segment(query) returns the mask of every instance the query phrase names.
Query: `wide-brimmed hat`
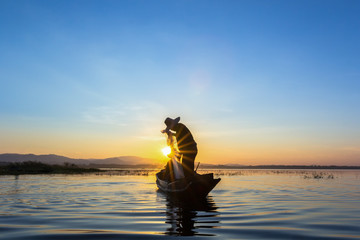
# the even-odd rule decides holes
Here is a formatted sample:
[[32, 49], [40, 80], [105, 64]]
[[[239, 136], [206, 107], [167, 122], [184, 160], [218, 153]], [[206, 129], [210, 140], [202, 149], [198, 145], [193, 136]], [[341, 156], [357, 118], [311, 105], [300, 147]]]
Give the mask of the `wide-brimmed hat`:
[[168, 117], [168, 118], [165, 119], [164, 123], [166, 124], [167, 128], [162, 131], [163, 133], [168, 131], [179, 123], [180, 119], [180, 117], [178, 117], [174, 119]]

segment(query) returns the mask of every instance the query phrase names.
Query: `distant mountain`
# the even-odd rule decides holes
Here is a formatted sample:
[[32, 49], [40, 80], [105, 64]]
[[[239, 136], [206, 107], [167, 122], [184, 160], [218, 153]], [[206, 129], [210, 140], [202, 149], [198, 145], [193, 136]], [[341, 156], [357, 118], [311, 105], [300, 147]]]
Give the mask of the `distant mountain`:
[[32, 161], [36, 161], [49, 164], [62, 164], [66, 162], [77, 164], [84, 164], [88, 163], [84, 160], [78, 159], [72, 159], [67, 157], [50, 154], [51, 155], [44, 155], [24, 154], [0, 154], [0, 162], [17, 162]]
[[71, 163], [78, 165], [100, 164], [119, 165], [137, 165], [152, 164], [156, 163], [156, 160], [147, 158], [143, 158], [134, 156], [125, 156], [109, 158], [101, 159], [76, 159], [52, 154], [46, 155], [24, 154], [12, 154], [6, 153], [8, 154], [0, 154], [0, 163], [19, 162], [31, 161], [35, 161], [44, 163], [49, 164], [56, 164], [60, 165], [66, 162]]

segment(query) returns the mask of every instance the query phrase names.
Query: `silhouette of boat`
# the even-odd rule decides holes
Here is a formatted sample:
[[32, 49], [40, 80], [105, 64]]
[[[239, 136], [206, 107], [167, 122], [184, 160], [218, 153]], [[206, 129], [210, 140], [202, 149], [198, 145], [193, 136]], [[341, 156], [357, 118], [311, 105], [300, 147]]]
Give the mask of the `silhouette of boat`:
[[156, 183], [158, 187], [161, 191], [166, 193], [172, 195], [183, 198], [205, 198], [210, 191], [214, 188], [221, 179], [220, 178], [214, 179], [213, 173], [207, 174], [199, 174], [195, 172], [194, 176], [189, 177], [176, 180], [171, 182], [163, 178], [165, 170], [162, 170], [156, 174]]

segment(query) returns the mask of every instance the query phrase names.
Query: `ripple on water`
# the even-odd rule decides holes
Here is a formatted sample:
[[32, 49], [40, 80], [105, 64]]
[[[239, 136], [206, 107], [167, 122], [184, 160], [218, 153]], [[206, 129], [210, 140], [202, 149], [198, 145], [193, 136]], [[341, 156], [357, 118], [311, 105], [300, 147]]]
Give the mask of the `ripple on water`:
[[231, 172], [227, 176], [223, 169], [222, 181], [205, 201], [185, 203], [166, 196], [156, 190], [155, 180], [154, 176], [117, 176], [95, 175], [20, 176], [16, 179], [9, 176], [1, 176], [0, 187], [0, 230], [2, 239], [107, 239], [167, 239], [180, 236], [187, 236], [187, 239], [307, 239], [343, 239], [360, 238], [360, 210], [358, 206], [360, 199], [360, 180], [347, 172], [333, 173], [334, 179], [312, 179], [303, 177], [307, 172], [258, 171], [254, 172], [249, 171], [238, 174]]

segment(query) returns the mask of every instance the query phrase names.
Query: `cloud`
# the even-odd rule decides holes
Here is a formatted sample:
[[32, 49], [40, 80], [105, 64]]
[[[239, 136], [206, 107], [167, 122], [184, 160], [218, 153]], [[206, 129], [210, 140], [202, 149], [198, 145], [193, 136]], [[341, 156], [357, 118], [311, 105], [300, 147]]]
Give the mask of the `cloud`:
[[262, 137], [267, 136], [278, 136], [279, 133], [286, 133], [291, 134], [289, 133], [293, 130], [291, 128], [285, 127], [274, 126], [272, 127], [265, 127], [243, 128], [226, 128], [222, 127], [222, 130], [214, 131], [209, 130], [205, 130], [200, 132], [198, 132], [199, 136], [204, 137], [227, 137], [240, 136], [244, 137], [244, 136], [248, 137], [255, 136], [253, 137], [260, 136]]
[[360, 152], [360, 147], [348, 146], [340, 148], [340, 150], [344, 151], [353, 152]]
[[197, 71], [191, 74], [188, 81], [189, 81], [189, 84], [190, 92], [195, 95], [200, 95], [204, 93], [209, 87], [211, 82], [211, 78], [209, 73], [205, 71], [200, 71]]
[[96, 107], [89, 109], [81, 114], [83, 115], [83, 119], [87, 122], [97, 124], [111, 125], [122, 126], [127, 126], [128, 124], [124, 116], [126, 116], [126, 112], [122, 109], [120, 108], [116, 108], [108, 106], [102, 106], [100, 107]]
[[148, 101], [143, 102], [135, 103], [130, 104], [112, 105], [93, 107], [86, 110], [82, 113], [83, 120], [86, 122], [95, 124], [110, 125], [128, 127], [133, 127], [137, 129], [152, 129], [151, 131], [147, 130], [147, 132], [152, 132], [154, 127], [155, 126], [161, 124], [163, 120], [162, 117], [164, 110], [162, 105]]
[[219, 112], [226, 113], [234, 113], [234, 110], [230, 108], [222, 107], [224, 108], [221, 108], [215, 109]]

